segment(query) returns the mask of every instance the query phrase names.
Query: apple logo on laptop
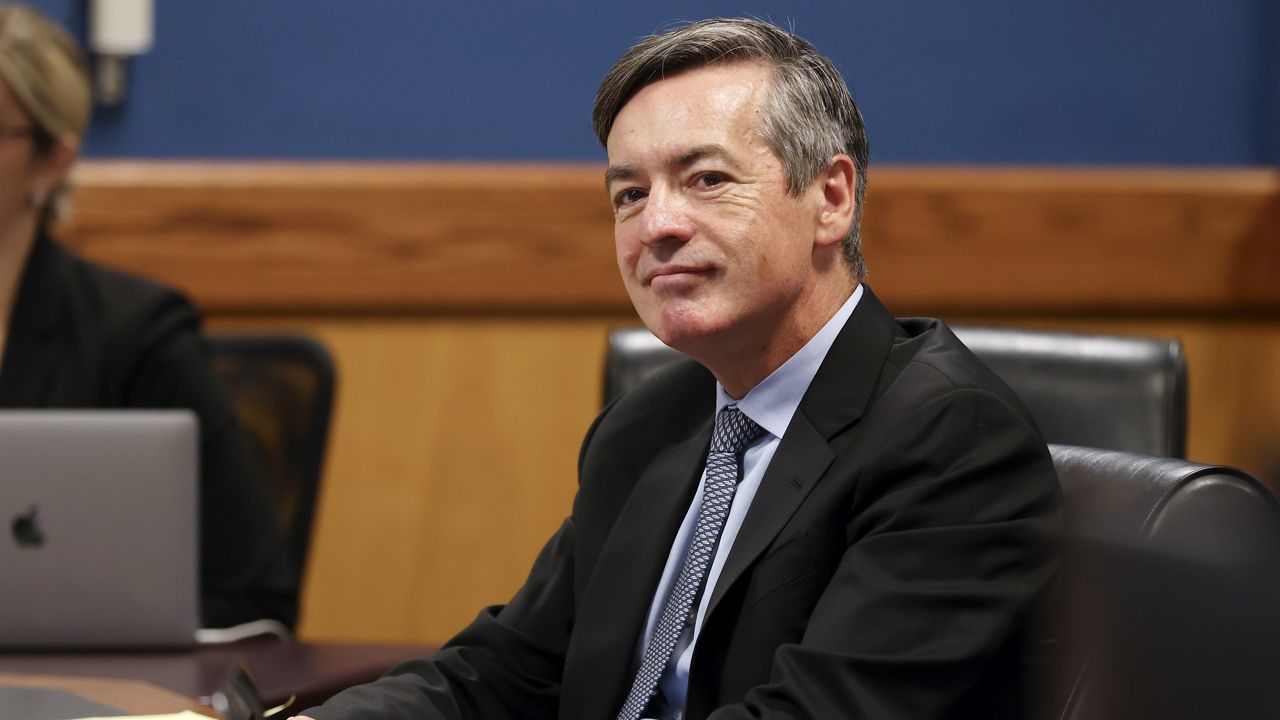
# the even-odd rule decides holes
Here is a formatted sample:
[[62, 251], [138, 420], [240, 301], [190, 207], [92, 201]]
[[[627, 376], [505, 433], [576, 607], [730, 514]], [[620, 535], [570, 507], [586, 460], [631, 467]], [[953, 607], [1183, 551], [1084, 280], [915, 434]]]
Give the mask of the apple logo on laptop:
[[34, 548], [43, 546], [45, 538], [38, 515], [38, 507], [33, 504], [28, 512], [15, 516], [12, 522], [12, 534], [18, 545], [22, 547]]

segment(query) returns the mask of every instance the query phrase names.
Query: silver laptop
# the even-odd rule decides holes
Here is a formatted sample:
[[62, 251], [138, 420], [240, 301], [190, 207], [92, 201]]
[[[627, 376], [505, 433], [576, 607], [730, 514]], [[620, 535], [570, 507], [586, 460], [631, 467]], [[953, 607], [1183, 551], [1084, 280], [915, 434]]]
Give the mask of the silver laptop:
[[89, 411], [0, 411], [0, 616], [0, 646], [8, 648], [173, 647], [192, 645], [198, 622], [198, 419], [187, 410]]

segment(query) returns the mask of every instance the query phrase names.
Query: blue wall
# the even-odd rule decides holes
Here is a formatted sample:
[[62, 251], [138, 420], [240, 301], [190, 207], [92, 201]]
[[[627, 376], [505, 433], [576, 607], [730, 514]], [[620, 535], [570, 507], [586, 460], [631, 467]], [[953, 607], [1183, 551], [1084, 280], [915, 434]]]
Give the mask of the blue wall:
[[[134, 61], [131, 94], [124, 108], [98, 112], [85, 151], [91, 156], [598, 161], [603, 157], [588, 126], [591, 99], [600, 76], [633, 40], [675, 20], [747, 14], [790, 25], [836, 61], [850, 83], [867, 119], [876, 162], [1087, 164], [1280, 164], [1280, 3], [1275, 0], [1074, 0], [1070, 2], [845, 0], [701, 2], [606, 3], [385, 0], [218, 0], [206, 2], [158, 1], [156, 49]], [[36, 4], [83, 36], [83, 0], [44, 0]]]

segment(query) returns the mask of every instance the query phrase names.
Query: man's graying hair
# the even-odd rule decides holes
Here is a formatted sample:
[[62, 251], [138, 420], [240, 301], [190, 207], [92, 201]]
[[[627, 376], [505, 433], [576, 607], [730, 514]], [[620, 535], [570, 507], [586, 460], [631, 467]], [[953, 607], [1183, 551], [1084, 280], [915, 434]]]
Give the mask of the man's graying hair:
[[786, 172], [789, 193], [798, 197], [837, 154], [848, 154], [856, 164], [855, 210], [851, 227], [842, 244], [845, 258], [853, 274], [860, 279], [865, 275], [859, 232], [867, 179], [868, 145], [863, 119], [843, 78], [829, 60], [803, 39], [768, 23], [751, 19], [708, 19], [646, 37], [631, 48], [605, 75], [597, 93], [592, 114], [594, 130], [605, 147], [615, 118], [631, 97], [646, 85], [671, 75], [700, 67], [742, 61], [758, 61], [772, 68], [772, 84], [766, 97], [761, 130], [766, 141], [780, 159]]

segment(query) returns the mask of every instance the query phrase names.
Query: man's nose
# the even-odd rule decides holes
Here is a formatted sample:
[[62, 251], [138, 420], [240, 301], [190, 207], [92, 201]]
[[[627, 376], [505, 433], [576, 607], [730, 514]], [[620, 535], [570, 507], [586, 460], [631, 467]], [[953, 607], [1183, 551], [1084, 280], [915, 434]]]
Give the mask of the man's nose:
[[693, 236], [695, 227], [687, 200], [680, 193], [662, 189], [653, 189], [645, 202], [645, 206], [643, 210], [645, 231], [642, 240], [646, 245], [660, 244], [673, 241], [686, 242]]

